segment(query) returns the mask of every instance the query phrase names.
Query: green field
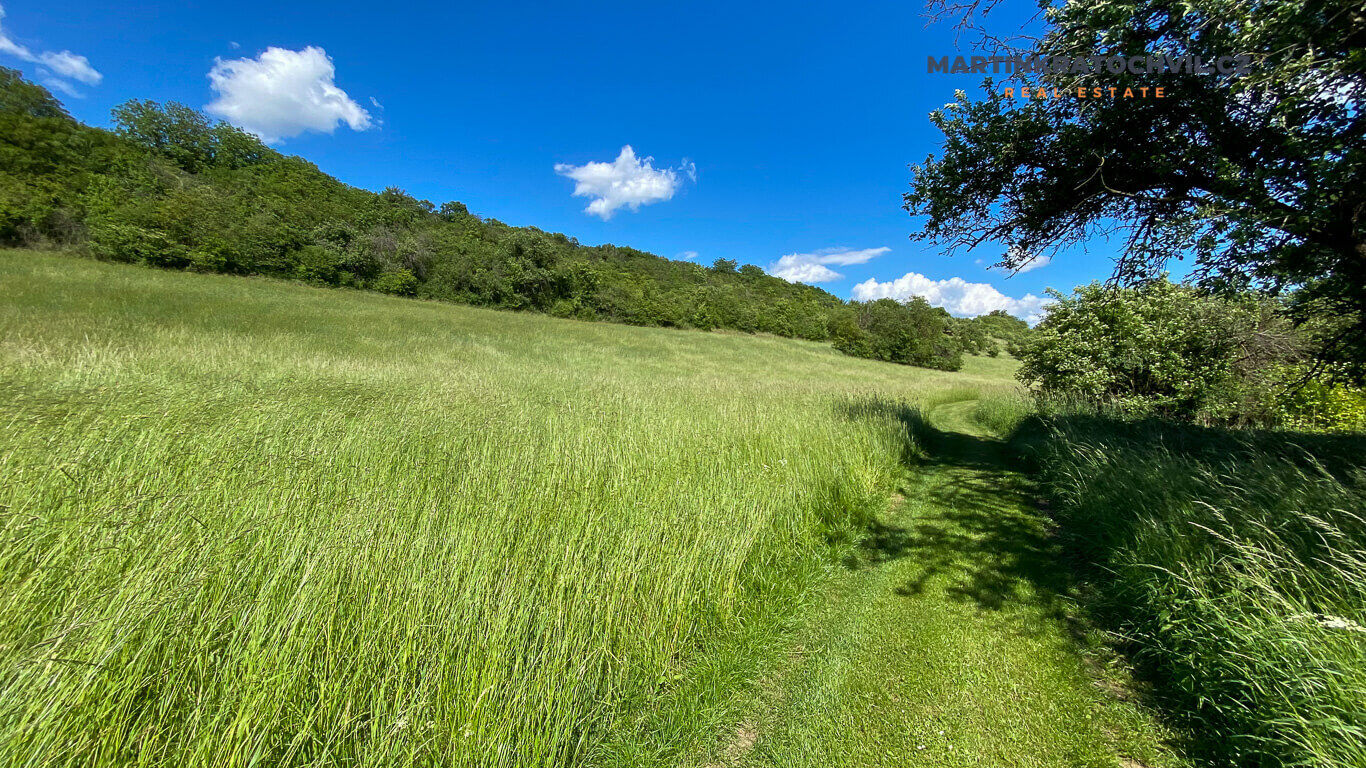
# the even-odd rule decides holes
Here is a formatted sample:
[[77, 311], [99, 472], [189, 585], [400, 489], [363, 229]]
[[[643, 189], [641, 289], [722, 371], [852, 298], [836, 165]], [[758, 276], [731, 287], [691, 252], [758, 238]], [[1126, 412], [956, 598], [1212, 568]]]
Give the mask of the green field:
[[[1008, 387], [1013, 361], [971, 357], [964, 372], [948, 374], [847, 358], [824, 345], [783, 339], [593, 324], [240, 278], [162, 272], [26, 251], [0, 251], [0, 405], [4, 516], [0, 656], [6, 676], [0, 706], [0, 762], [12, 765], [211, 765], [347, 764], [540, 765], [592, 761], [603, 744], [631, 742], [626, 726], [674, 696], [689, 722], [707, 699], [708, 675], [734, 674], [717, 661], [794, 610], [841, 550], [853, 545], [898, 478], [908, 441], [905, 424], [859, 402], [960, 400], [975, 389]], [[667, 732], [670, 714], [645, 717]]]
[[[0, 25], [0, 768], [1366, 768], [1366, 54], [1366, 1], [1040, 0], [1034, 16], [1005, 3], [931, 0], [922, 7], [736, 9], [719, 25], [704, 12], [455, 8], [376, 14], [356, 40], [343, 8], [267, 18], [237, 8], [109, 16], [140, 34], [93, 34], [43, 2]], [[930, 56], [927, 81], [899, 53], [967, 35], [999, 56]], [[710, 44], [735, 54], [719, 64], [689, 54]]]

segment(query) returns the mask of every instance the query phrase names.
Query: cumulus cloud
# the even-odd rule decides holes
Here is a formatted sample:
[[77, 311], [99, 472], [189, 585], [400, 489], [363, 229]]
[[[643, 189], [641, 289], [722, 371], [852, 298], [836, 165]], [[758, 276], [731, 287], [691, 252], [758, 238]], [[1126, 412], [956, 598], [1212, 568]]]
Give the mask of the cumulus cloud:
[[696, 260], [699, 256], [699, 252], [692, 250], [684, 251], [678, 254], [676, 258], [684, 260]]
[[956, 316], [975, 316], [998, 310], [1003, 310], [1032, 324], [1038, 322], [1043, 316], [1046, 299], [1030, 294], [1017, 299], [1004, 295], [988, 283], [970, 283], [957, 276], [944, 280], [933, 280], [919, 273], [911, 272], [892, 281], [884, 282], [871, 279], [853, 286], [853, 298], [863, 301], [888, 298], [904, 301], [916, 296], [923, 297], [930, 305], [943, 307]]
[[358, 131], [367, 130], [376, 124], [371, 115], [334, 82], [336, 66], [322, 47], [310, 46], [298, 51], [271, 46], [257, 57], [229, 60], [217, 59], [207, 77], [217, 98], [206, 107], [207, 111], [272, 143], [310, 131], [332, 133], [339, 123]]
[[841, 279], [843, 275], [821, 264], [812, 262], [795, 262], [783, 263], [789, 258], [785, 256], [770, 266], [768, 270], [770, 274], [788, 281], [812, 284], [831, 281]]
[[576, 182], [572, 195], [593, 198], [584, 211], [607, 220], [620, 208], [625, 207], [634, 212], [641, 206], [669, 200], [683, 184], [683, 177], [696, 181], [696, 165], [686, 159], [679, 168], [653, 168], [653, 157], [638, 158], [630, 145], [625, 145], [614, 162], [589, 162], [578, 166], [558, 162], [554, 167], [555, 172]]
[[[35, 52], [12, 39], [1, 25], [0, 28], [0, 52], [37, 65], [39, 74], [46, 85], [73, 96], [81, 95], [69, 81], [73, 80], [91, 86], [99, 85], [103, 78], [102, 74], [93, 68], [87, 58], [67, 50], [57, 52], [47, 51]], [[5, 12], [3, 6], [0, 6], [0, 23], [5, 18]]]
[[843, 266], [862, 264], [891, 250], [887, 247], [878, 247], [858, 250], [845, 248], [824, 249], [809, 253], [795, 253], [782, 256], [768, 267], [768, 273], [791, 282], [813, 283], [827, 282], [843, 278], [842, 274], [830, 269], [828, 265]]

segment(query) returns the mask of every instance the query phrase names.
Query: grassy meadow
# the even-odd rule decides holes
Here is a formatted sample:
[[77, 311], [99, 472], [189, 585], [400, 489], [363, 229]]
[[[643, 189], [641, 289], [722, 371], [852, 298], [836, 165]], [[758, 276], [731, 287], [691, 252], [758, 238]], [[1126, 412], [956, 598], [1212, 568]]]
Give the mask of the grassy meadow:
[[680, 700], [681, 717], [695, 717], [726, 645], [791, 610], [831, 557], [886, 501], [909, 437], [897, 420], [850, 416], [866, 398], [926, 403], [1009, 386], [1013, 360], [970, 357], [963, 372], [947, 374], [844, 357], [823, 343], [588, 323], [234, 277], [162, 272], [37, 252], [0, 251], [0, 514], [0, 765], [61, 766], [443, 765], [530, 766], [608, 761], [601, 745], [631, 743], [643, 713]]

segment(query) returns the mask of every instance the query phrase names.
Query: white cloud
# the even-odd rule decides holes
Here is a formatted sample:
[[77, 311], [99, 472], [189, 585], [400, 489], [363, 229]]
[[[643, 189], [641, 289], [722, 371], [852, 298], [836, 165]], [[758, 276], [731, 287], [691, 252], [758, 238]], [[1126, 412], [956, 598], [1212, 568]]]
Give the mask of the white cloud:
[[825, 282], [840, 279], [843, 275], [831, 269], [827, 265], [844, 266], [862, 264], [891, 250], [887, 247], [878, 247], [858, 250], [843, 248], [822, 249], [811, 253], [795, 253], [782, 256], [770, 265], [767, 271], [773, 275], [792, 282], [812, 283]]
[[696, 260], [699, 256], [699, 252], [692, 250], [684, 251], [678, 254], [676, 258], [686, 260]]
[[845, 248], [824, 249], [806, 256], [814, 256], [820, 264], [846, 265], [854, 265], [866, 263], [877, 256], [890, 252], [889, 246], [856, 250]]
[[[58, 52], [46, 51], [35, 53], [27, 47], [15, 41], [0, 26], [0, 52], [37, 65], [44, 84], [73, 96], [80, 95], [67, 80], [74, 80], [90, 86], [99, 85], [103, 78], [102, 74], [93, 68], [87, 58], [67, 50]], [[5, 17], [4, 6], [0, 6], [0, 21]]]
[[76, 80], [90, 86], [99, 85], [103, 78], [102, 74], [94, 69], [86, 57], [65, 50], [60, 52], [45, 52], [38, 54], [37, 61], [57, 76]]
[[40, 83], [52, 91], [57, 91], [76, 98], [83, 98], [83, 94], [78, 91], [72, 84], [58, 78], [52, 77], [45, 77], [40, 80]]
[[622, 206], [636, 212], [641, 206], [671, 199], [683, 182], [680, 174], [696, 181], [696, 165], [686, 159], [679, 169], [668, 168], [655, 169], [652, 156], [638, 159], [632, 147], [627, 144], [613, 162], [589, 162], [579, 166], [559, 162], [553, 167], [556, 173], [574, 180], [576, 185], [572, 195], [594, 198], [584, 211], [607, 220]]
[[812, 262], [791, 262], [783, 264], [788, 257], [784, 257], [768, 268], [769, 273], [790, 282], [797, 282], [811, 284], [833, 281], [842, 278], [841, 274], [821, 264]]
[[1032, 324], [1038, 322], [1043, 316], [1046, 299], [1030, 294], [1018, 299], [1006, 296], [988, 283], [970, 283], [957, 276], [944, 280], [932, 280], [921, 274], [911, 272], [895, 280], [886, 282], [870, 279], [854, 286], [853, 297], [861, 301], [888, 298], [904, 301], [916, 296], [922, 297], [933, 306], [945, 307], [951, 314], [962, 316], [975, 316], [998, 310], [1003, 310]]
[[254, 59], [217, 60], [207, 76], [218, 97], [206, 107], [207, 111], [259, 136], [266, 142], [277, 142], [311, 130], [331, 134], [340, 122], [357, 131], [367, 130], [376, 124], [369, 113], [334, 83], [335, 65], [322, 47], [310, 46], [298, 51], [271, 46]]
[[1048, 265], [1051, 261], [1051, 256], [1037, 256], [1020, 266], [1015, 272], [1017, 274], [1025, 273]]

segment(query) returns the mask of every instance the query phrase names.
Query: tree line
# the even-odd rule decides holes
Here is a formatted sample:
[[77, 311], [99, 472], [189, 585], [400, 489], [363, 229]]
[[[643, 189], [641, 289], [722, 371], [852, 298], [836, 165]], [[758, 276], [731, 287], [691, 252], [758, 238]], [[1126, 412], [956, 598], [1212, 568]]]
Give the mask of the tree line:
[[458, 201], [436, 205], [392, 187], [376, 193], [342, 184], [302, 158], [283, 155], [248, 133], [180, 104], [133, 100], [114, 109], [112, 132], [76, 122], [47, 90], [23, 79], [17, 71], [0, 68], [0, 245], [65, 247], [102, 259], [177, 269], [245, 275], [268, 275], [319, 284], [506, 309], [541, 312], [560, 317], [675, 328], [722, 329], [836, 343], [847, 354], [950, 370], [959, 368], [963, 354], [987, 353], [995, 342], [973, 324], [920, 302], [847, 302], [819, 288], [774, 278], [758, 267], [721, 258], [709, 267], [614, 245], [584, 246], [571, 237], [473, 215]]

